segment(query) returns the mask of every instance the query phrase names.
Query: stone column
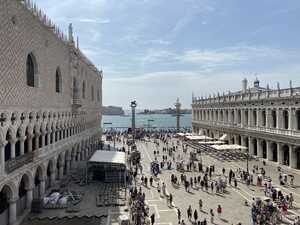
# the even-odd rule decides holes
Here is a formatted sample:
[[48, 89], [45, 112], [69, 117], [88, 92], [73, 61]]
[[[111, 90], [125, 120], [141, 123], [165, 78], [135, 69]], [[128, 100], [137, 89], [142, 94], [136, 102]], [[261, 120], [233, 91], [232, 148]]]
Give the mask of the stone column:
[[282, 148], [283, 145], [281, 143], [277, 143], [277, 153], [278, 163], [283, 165], [284, 163], [284, 158]]
[[42, 134], [41, 132], [42, 138], [42, 144], [41, 142], [42, 149], [45, 145], [45, 135], [47, 135], [47, 134], [43, 132]]
[[283, 116], [282, 113], [283, 113], [282, 109], [277, 108], [276, 113], [276, 128], [278, 129], [282, 129]]
[[38, 150], [39, 148], [39, 139], [40, 133], [36, 133], [35, 140], [35, 144], [34, 142], [35, 146], [35, 149]]
[[253, 118], [252, 114], [253, 110], [249, 108], [248, 111], [248, 126], [250, 126], [251, 128], [252, 124], [252, 116]]
[[31, 210], [31, 208], [33, 197], [33, 188], [31, 187], [27, 190], [26, 197], [26, 208], [30, 210]]
[[234, 122], [233, 122], [236, 126], [238, 123], [238, 113], [237, 109], [234, 109]]
[[49, 145], [50, 144], [51, 134], [49, 131], [45, 134], [47, 135], [47, 144], [45, 141], [45, 146], [46, 144]]
[[270, 161], [272, 161], [273, 157], [273, 153], [271, 147], [271, 142], [267, 140], [266, 143], [267, 155], [267, 159]]
[[259, 158], [263, 158], [263, 153], [261, 143], [261, 139], [257, 139], [257, 153]]
[[19, 138], [20, 144], [20, 155], [24, 155], [24, 143], [26, 139], [26, 136], [22, 136]]
[[57, 130], [53, 129], [51, 134], [52, 136], [52, 144], [55, 143], [55, 137], [56, 131]]
[[15, 224], [17, 218], [16, 215], [16, 203], [18, 199], [17, 196], [16, 198], [9, 200], [9, 224], [11, 225]]
[[271, 121], [270, 114], [271, 110], [267, 108], [266, 111], [266, 128], [270, 128], [271, 126]]
[[6, 141], [3, 142], [5, 143], [0, 143], [0, 175], [4, 173], [5, 163], [5, 149]]
[[257, 120], [256, 125], [257, 127], [261, 127], [262, 125], [262, 113], [261, 109], [258, 108], [256, 112], [256, 116]]
[[249, 153], [250, 155], [254, 155], [254, 149], [253, 142], [253, 138], [249, 136], [248, 138], [249, 144], [248, 143], [249, 149]]
[[228, 114], [227, 123], [227, 124], [231, 124], [232, 122], [231, 109], [228, 109], [227, 112], [228, 112], [227, 116]]
[[55, 181], [56, 175], [55, 177], [56, 173], [56, 169], [53, 169], [53, 171], [51, 171], [50, 178], [50, 184], [51, 188], [55, 183]]
[[289, 108], [289, 114], [288, 129], [291, 130], [295, 130], [296, 122], [297, 122], [296, 119], [296, 113], [295, 109]]
[[245, 146], [246, 147], [245, 141], [245, 137], [243, 136], [241, 136], [241, 146]]
[[245, 110], [243, 109], [241, 109], [241, 127], [244, 127], [244, 124], [245, 120], [244, 122], [245, 118]]
[[235, 144], [239, 143], [238, 142], [238, 135], [234, 135]]
[[289, 155], [290, 167], [293, 168], [297, 168], [297, 160], [294, 146], [293, 145], [289, 145]]
[[39, 197], [42, 198], [44, 197], [45, 193], [45, 179], [41, 179], [43, 180], [40, 180], [39, 191]]
[[28, 135], [27, 138], [28, 142], [27, 140], [28, 148], [28, 152], [32, 152], [32, 135]]
[[16, 139], [12, 139], [10, 140], [9, 140], [11, 147], [10, 152], [11, 150], [11, 159], [15, 159], [15, 149]]
[[63, 179], [64, 165], [63, 163], [61, 166], [60, 164], [59, 171], [59, 175], [58, 179], [61, 180]]
[[67, 157], [66, 164], [66, 174], [69, 174], [70, 168], [70, 160], [72, 159], [68, 158]]

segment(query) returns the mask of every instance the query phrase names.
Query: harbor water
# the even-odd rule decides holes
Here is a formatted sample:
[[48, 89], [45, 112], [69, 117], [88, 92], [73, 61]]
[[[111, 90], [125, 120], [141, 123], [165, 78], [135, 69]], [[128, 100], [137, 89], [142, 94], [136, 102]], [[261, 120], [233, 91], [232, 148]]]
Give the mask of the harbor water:
[[[142, 127], [147, 128], [168, 129], [175, 128], [176, 126], [176, 116], [168, 114], [147, 114], [149, 115], [141, 114], [136, 114], [136, 127], [138, 128]], [[132, 120], [130, 115], [124, 116], [113, 116], [103, 115], [102, 120], [102, 127], [104, 130], [108, 130], [112, 128], [125, 129], [129, 127], [131, 127], [131, 122]], [[191, 114], [183, 114], [180, 118], [180, 127], [187, 128], [191, 128]]]

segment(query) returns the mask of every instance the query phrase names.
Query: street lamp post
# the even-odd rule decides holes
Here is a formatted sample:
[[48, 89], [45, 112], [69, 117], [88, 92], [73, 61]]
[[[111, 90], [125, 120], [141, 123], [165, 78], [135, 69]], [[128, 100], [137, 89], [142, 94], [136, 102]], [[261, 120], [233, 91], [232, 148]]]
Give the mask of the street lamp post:
[[176, 110], [176, 129], [178, 133], [180, 130], [180, 121], [181, 111], [180, 106], [181, 108], [181, 103], [179, 102], [179, 98], [177, 98], [177, 100], [175, 104]]
[[136, 101], [132, 101], [130, 107], [131, 105], [132, 113], [132, 130], [133, 140], [135, 143], [135, 109], [137, 106], [137, 105]]
[[246, 156], [247, 162], [247, 174], [249, 174], [249, 151], [247, 148], [247, 158]]

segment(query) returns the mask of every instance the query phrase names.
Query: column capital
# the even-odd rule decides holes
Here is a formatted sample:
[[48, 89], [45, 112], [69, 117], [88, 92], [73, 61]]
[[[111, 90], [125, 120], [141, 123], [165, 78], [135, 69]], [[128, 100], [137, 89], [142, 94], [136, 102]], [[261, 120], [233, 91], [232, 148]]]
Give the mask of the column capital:
[[20, 197], [16, 196], [15, 197], [8, 199], [8, 203], [11, 204], [15, 203], [20, 199], [18, 198]]
[[15, 138], [13, 138], [9, 140], [10, 145], [11, 144], [15, 144], [17, 141], [17, 139]]
[[1, 148], [5, 147], [8, 142], [9, 141], [4, 140], [0, 142], [0, 148]]
[[27, 191], [32, 191], [34, 189], [34, 185], [32, 185], [26, 188], [24, 189]]
[[23, 142], [28, 138], [25, 136], [20, 136], [19, 139], [19, 140]]

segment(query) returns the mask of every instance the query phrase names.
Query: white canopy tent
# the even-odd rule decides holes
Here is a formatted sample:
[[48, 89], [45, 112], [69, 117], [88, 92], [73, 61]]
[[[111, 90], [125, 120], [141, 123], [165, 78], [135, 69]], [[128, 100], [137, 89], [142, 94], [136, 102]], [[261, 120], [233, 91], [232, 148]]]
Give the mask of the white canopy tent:
[[187, 136], [186, 138], [189, 140], [213, 140], [213, 138], [207, 136], [201, 135], [202, 136], [198, 135], [195, 135], [191, 136]]
[[225, 142], [223, 141], [199, 141], [198, 144], [202, 145], [206, 145], [204, 144], [209, 145], [218, 145], [225, 144]]
[[190, 133], [182, 133], [180, 132], [175, 134], [180, 137], [192, 136], [194, 134]]
[[98, 163], [104, 163], [122, 165], [126, 165], [126, 161], [125, 152], [115, 151], [107, 151], [97, 150], [92, 156], [89, 160], [89, 162]]
[[125, 152], [115, 151], [107, 151], [97, 150], [88, 161], [87, 164], [87, 173], [86, 171], [87, 176], [86, 179], [89, 180], [96, 180], [104, 182], [114, 182], [123, 183], [123, 181], [126, 186], [126, 157]]
[[219, 139], [221, 141], [225, 141], [227, 138], [227, 134], [223, 134]]
[[227, 145], [225, 144], [223, 145], [212, 145], [211, 147], [217, 150], [247, 150], [247, 147], [246, 147], [239, 145], [235, 144], [231, 145]]

